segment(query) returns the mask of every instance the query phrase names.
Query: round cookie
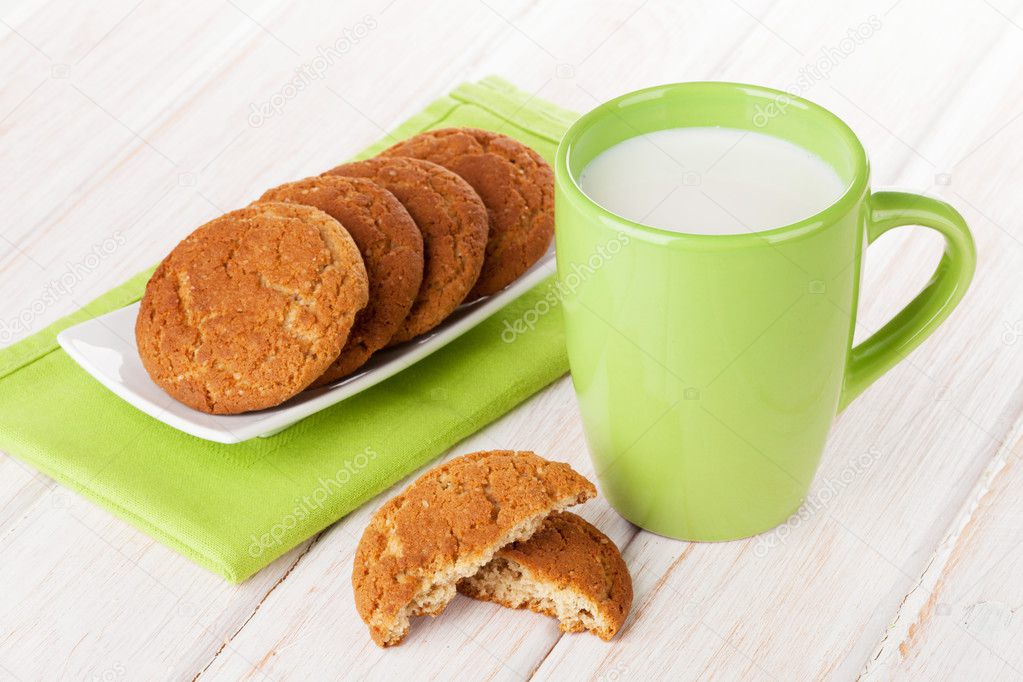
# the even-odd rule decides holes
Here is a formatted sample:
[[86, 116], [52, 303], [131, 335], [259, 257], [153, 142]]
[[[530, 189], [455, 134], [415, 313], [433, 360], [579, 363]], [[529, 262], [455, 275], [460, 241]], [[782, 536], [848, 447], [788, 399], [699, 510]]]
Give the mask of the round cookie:
[[450, 128], [425, 132], [398, 143], [383, 152], [382, 156], [412, 157], [432, 161], [456, 173], [470, 184], [481, 198], [488, 211], [490, 229], [485, 261], [479, 278], [469, 296], [469, 300], [495, 293], [508, 285], [532, 266], [548, 249], [554, 233], [554, 181], [552, 169], [538, 153], [514, 139], [498, 133], [470, 128]]
[[339, 166], [324, 174], [370, 179], [395, 195], [404, 206], [421, 231], [424, 245], [424, 267], [422, 284], [407, 318], [392, 340], [392, 344], [403, 342], [428, 331], [445, 319], [466, 297], [478, 278], [484, 259], [488, 229], [486, 209], [472, 188], [457, 175], [435, 164], [423, 160], [399, 158], [375, 158]]
[[368, 303], [367, 274], [355, 243], [335, 219], [313, 207], [276, 203], [260, 203], [221, 216], [195, 230], [164, 259], [147, 284], [136, 323], [136, 339], [141, 360], [151, 378], [175, 399], [197, 410], [218, 414], [232, 414], [275, 406], [304, 389], [335, 360], [345, 342], [356, 314]]
[[457, 580], [474, 575], [503, 546], [530, 536], [550, 513], [591, 498], [597, 493], [592, 483], [565, 464], [546, 460], [529, 451], [488, 451], [463, 455], [427, 472], [376, 511], [363, 534], [355, 554], [352, 578], [356, 607], [378, 646], [398, 645], [408, 632], [410, 616], [439, 614], [455, 595]]
[[553, 512], [532, 536], [499, 549], [493, 559], [474, 575], [458, 582], [458, 591], [476, 599], [494, 602], [510, 608], [525, 608], [559, 619], [561, 631], [570, 632], [592, 631], [606, 641], [614, 637], [624, 622], [630, 610], [633, 596], [631, 576], [617, 546], [599, 530], [580, 517], [569, 512]]
[[308, 205], [320, 209], [341, 223], [358, 246], [365, 264], [369, 282], [369, 302], [357, 317], [346, 344], [338, 357], [324, 373], [312, 383], [313, 387], [328, 384], [350, 374], [364, 364], [374, 352], [387, 345], [407, 316], [420, 288], [423, 274], [423, 240], [419, 230], [405, 209], [392, 194], [368, 179], [322, 176], [309, 178], [279, 186], [264, 193], [260, 201], [275, 201]]

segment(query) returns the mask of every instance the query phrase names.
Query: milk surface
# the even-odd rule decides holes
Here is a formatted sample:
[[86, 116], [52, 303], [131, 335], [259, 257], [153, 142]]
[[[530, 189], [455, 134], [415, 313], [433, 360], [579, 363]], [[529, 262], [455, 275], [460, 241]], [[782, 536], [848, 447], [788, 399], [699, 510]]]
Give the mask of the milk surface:
[[830, 165], [811, 152], [791, 142], [758, 132], [716, 127], [669, 128], [624, 140], [599, 154], [581, 173], [579, 185], [590, 198], [611, 212], [638, 223], [679, 232], [702, 234], [732, 234], [762, 231], [788, 225], [818, 213], [839, 199], [847, 186]]

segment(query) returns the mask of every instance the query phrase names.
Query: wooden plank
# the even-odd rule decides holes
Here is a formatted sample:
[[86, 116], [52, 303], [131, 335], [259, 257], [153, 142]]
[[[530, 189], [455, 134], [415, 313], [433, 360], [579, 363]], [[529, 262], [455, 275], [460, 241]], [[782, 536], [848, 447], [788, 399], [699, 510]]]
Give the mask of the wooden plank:
[[103, 510], [58, 487], [45, 493], [24, 519], [0, 540], [5, 560], [0, 567], [0, 577], [7, 597], [0, 602], [0, 662], [15, 679], [150, 679], [184, 676], [183, 671], [198, 671], [215, 653], [225, 657], [241, 655], [222, 643], [244, 624], [258, 604], [302, 554], [301, 548], [289, 553], [243, 586], [233, 586], [163, 548]]
[[939, 676], [985, 679], [1019, 679], [1023, 674], [1023, 629], [1019, 621], [1020, 598], [1017, 576], [1023, 553], [1023, 525], [1020, 521], [1021, 504], [1015, 487], [1020, 484], [1023, 441], [1018, 427], [1014, 438], [989, 465], [969, 499], [938, 546], [925, 572], [901, 605], [896, 618], [866, 666], [864, 679], [916, 679]]
[[45, 493], [53, 488], [55, 484], [52, 480], [15, 459], [5, 456], [0, 461], [0, 538], [6, 536], [28, 511], [31, 507], [42, 499]]
[[[1019, 496], [1011, 493], [1020, 476], [1023, 387], [1020, 382], [1020, 342], [1023, 338], [1023, 310], [1019, 274], [1023, 261], [1023, 241], [1012, 223], [1023, 203], [1014, 188], [1023, 180], [1023, 165], [1018, 154], [1006, 153], [1023, 131], [1023, 97], [1009, 88], [986, 104], [986, 122], [980, 135], [965, 144], [952, 135], [967, 112], [952, 110], [947, 124], [949, 144], [956, 150], [943, 194], [960, 206], [979, 234], [998, 236], [980, 242], [981, 269], [974, 300], [1000, 303], [986, 306], [971, 336], [985, 341], [947, 360], [963, 365], [963, 380], [947, 384], [942, 397], [953, 402], [964, 415], [1000, 445], [955, 516], [916, 585], [900, 607], [885, 638], [878, 645], [866, 668], [867, 678], [919, 678], [937, 674], [992, 679], [1017, 679], [1023, 675], [1023, 662], [1020, 658], [1019, 590], [1015, 580], [1023, 539]], [[993, 47], [990, 59], [993, 68], [970, 86], [975, 93], [988, 84], [995, 67], [1007, 59], [1023, 59], [1023, 46], [1014, 30]], [[1015, 265], [1011, 271], [991, 272], [992, 264], [1011, 257]]]

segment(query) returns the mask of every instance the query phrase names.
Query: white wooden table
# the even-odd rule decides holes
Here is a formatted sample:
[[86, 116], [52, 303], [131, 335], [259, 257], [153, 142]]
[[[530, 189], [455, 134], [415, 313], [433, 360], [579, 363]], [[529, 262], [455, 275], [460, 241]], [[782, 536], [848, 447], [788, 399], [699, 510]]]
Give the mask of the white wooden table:
[[[267, 187], [331, 166], [460, 81], [498, 73], [538, 96], [580, 111], [627, 90], [667, 81], [715, 79], [754, 82], [790, 89], [834, 110], [851, 124], [869, 148], [876, 187], [898, 186], [943, 197], [964, 211], [976, 234], [980, 262], [973, 288], [948, 323], [839, 417], [808, 503], [788, 524], [759, 538], [722, 544], [686, 544], [639, 532], [598, 499], [581, 511], [620, 544], [634, 577], [636, 598], [629, 622], [614, 643], [559, 632], [550, 619], [458, 598], [441, 618], [417, 622], [404, 646], [384, 652], [371, 643], [354, 611], [349, 580], [352, 552], [374, 502], [290, 553], [240, 587], [227, 584], [8, 456], [0, 456], [0, 680], [126, 679], [519, 678], [904, 678], [1023, 679], [1023, 460], [1023, 2], [1016, 0], [817, 2], [782, 0], [588, 3], [384, 0], [338, 3], [285, 0], [115, 0], [94, 8], [71, 0], [3, 0], [0, 14], [0, 344], [23, 338], [160, 258], [189, 230]], [[496, 447], [536, 449], [592, 474], [570, 384], [566, 377], [451, 452]], [[885, 237], [869, 251], [859, 333], [877, 328], [924, 283], [938, 257], [938, 239], [909, 228]], [[336, 52], [325, 68], [317, 56], [332, 45]], [[253, 114], [267, 101], [281, 106], [267, 115]]]

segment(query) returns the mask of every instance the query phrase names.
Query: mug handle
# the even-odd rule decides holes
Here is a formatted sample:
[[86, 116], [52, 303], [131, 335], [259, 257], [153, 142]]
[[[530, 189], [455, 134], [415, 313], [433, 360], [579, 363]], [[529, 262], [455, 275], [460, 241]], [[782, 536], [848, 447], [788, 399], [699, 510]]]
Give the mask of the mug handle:
[[870, 211], [867, 233], [868, 245], [893, 228], [910, 225], [918, 225], [937, 230], [945, 239], [944, 252], [931, 280], [912, 301], [872, 336], [851, 349], [839, 404], [840, 412], [878, 378], [910, 353], [943, 322], [963, 297], [973, 277], [976, 261], [974, 241], [963, 217], [950, 205], [940, 200], [904, 192], [877, 192], [870, 197]]

